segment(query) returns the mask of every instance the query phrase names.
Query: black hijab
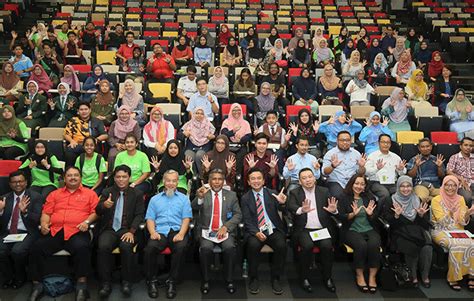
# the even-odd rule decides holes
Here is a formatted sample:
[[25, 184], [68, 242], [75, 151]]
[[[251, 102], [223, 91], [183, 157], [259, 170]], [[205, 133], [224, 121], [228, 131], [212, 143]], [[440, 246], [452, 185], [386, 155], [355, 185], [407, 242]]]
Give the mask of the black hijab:
[[[202, 49], [207, 48], [211, 48], [207, 45], [207, 37], [202, 35], [203, 36], [200, 36], [195, 45], [195, 48], [200, 48]], [[200, 41], [203, 37], [204, 39], [205, 37], [206, 41], [205, 45], [201, 45], [201, 42]]]
[[[180, 51], [185, 51], [186, 49], [189, 45], [189, 43], [186, 36], [180, 36], [179, 36], [177, 40], [178, 42], [176, 48]], [[180, 41], [182, 37], [186, 38], [185, 39], [185, 41], [184, 45], [181, 45]]]
[[[237, 42], [234, 37], [231, 37], [227, 40], [229, 41], [227, 46], [226, 47], [227, 50], [231, 55], [236, 56], [238, 55], [238, 49]], [[235, 42], [234, 46], [232, 46], [230, 45], [230, 41], [232, 38]]]
[[[177, 171], [180, 176], [186, 174], [186, 169], [183, 163], [185, 157], [183, 149], [182, 151], [182, 146], [180, 142], [175, 139], [171, 139], [167, 144], [166, 149], [162, 158], [160, 168], [156, 176], [161, 180], [165, 172], [171, 169]], [[176, 144], [178, 147], [178, 154], [173, 158], [169, 153], [169, 149], [171, 144]]]
[[[47, 163], [51, 166], [49, 170], [49, 175], [50, 181], [54, 183], [54, 173], [51, 161], [51, 155], [48, 150], [47, 142], [43, 140], [37, 140], [33, 143], [31, 151], [30, 161], [35, 161], [36, 163], [36, 168], [44, 170], [46, 170], [46, 169], [41, 162], [43, 159], [47, 159]], [[35, 149], [38, 144], [42, 144], [45, 148], [45, 152], [42, 156], [37, 154]]]
[[274, 46], [276, 40], [280, 38], [278, 30], [276, 27], [273, 27], [271, 30], [275, 29], [276, 31], [276, 35], [274, 35], [270, 34], [268, 38], [272, 46]]
[[301, 41], [305, 42], [305, 40], [303, 39], [299, 39], [297, 43], [297, 47], [295, 49], [295, 58], [299, 60], [300, 62], [304, 62], [306, 59], [308, 51], [305, 46], [304, 44], [303, 47], [299, 46], [299, 45]]

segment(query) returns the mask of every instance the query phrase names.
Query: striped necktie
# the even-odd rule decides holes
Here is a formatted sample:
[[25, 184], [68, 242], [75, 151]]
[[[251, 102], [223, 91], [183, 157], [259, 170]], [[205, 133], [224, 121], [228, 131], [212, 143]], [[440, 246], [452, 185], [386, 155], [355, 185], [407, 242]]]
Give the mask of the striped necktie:
[[256, 200], [256, 204], [258, 221], [258, 225], [259, 227], [263, 227], [266, 223], [264, 212], [263, 204], [260, 195], [260, 193], [257, 193]]

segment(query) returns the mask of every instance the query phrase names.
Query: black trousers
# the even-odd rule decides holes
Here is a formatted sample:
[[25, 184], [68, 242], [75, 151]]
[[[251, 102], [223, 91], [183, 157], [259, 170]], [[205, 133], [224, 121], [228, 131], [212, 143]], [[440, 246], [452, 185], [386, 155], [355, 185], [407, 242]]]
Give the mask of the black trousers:
[[133, 281], [133, 275], [132, 271], [133, 267], [133, 248], [135, 244], [122, 241], [121, 238], [129, 230], [122, 229], [117, 232], [111, 229], [102, 232], [99, 236], [97, 254], [97, 264], [99, 279], [103, 282], [110, 282], [112, 279], [112, 268], [114, 264], [112, 251], [118, 247], [120, 251], [121, 269], [121, 275], [122, 281]]
[[170, 281], [176, 281], [179, 279], [180, 271], [185, 259], [184, 255], [185, 251], [188, 241], [188, 237], [186, 235], [183, 240], [179, 242], [173, 242], [173, 237], [180, 231], [170, 231], [167, 237], [165, 235], [160, 233], [160, 240], [149, 240], [146, 247], [144, 249], [144, 259], [145, 273], [147, 280], [151, 280], [155, 278], [158, 266], [157, 262], [157, 258], [160, 253], [168, 247], [171, 249], [171, 264], [169, 278]]
[[318, 247], [320, 250], [320, 254], [322, 271], [322, 275], [324, 280], [331, 278], [332, 273], [332, 269], [334, 258], [333, 246], [331, 238], [317, 241], [313, 241], [310, 236], [308, 229], [304, 229], [296, 235], [297, 243], [298, 247], [299, 245], [300, 250], [298, 258], [300, 266], [300, 275], [301, 279], [308, 279], [309, 277], [312, 255], [312, 251], [313, 247]]
[[74, 273], [76, 278], [87, 277], [91, 270], [91, 240], [89, 232], [79, 232], [70, 237], [68, 241], [64, 240], [64, 232], [62, 229], [53, 237], [50, 232], [47, 236], [41, 236], [31, 248], [30, 257], [30, 273], [33, 281], [41, 281], [44, 276], [46, 258], [63, 249], [69, 252], [72, 256], [74, 268]]
[[258, 278], [258, 269], [260, 252], [265, 244], [270, 246], [273, 250], [271, 266], [271, 279], [278, 279], [283, 273], [286, 256], [286, 239], [284, 234], [279, 231], [275, 231], [272, 235], [268, 236], [264, 242], [259, 241], [255, 236], [250, 236], [247, 241], [247, 255], [249, 266], [249, 274], [250, 278]]
[[[26, 267], [28, 258], [28, 254], [31, 247], [38, 237], [37, 235], [28, 234], [23, 241], [14, 243], [3, 243], [3, 239], [6, 235], [0, 236], [0, 271], [3, 275], [3, 279], [14, 279], [20, 281], [26, 280]], [[19, 231], [19, 233], [26, 233], [23, 231]]]
[[10, 147], [0, 147], [0, 158], [7, 160], [13, 160], [17, 157], [22, 155], [26, 153], [20, 148], [16, 146], [12, 146]]
[[66, 167], [70, 166], [74, 166], [76, 160], [80, 155], [80, 154], [84, 152], [83, 146], [80, 144], [79, 144], [74, 148], [72, 148], [68, 146], [65, 147], [65, 151], [64, 151]]
[[369, 268], [378, 268], [381, 260], [380, 253], [381, 239], [379, 234], [375, 230], [371, 230], [366, 232], [360, 233], [352, 230], [348, 230], [345, 237], [345, 243], [353, 249], [353, 259], [355, 268], [359, 268], [362, 269], [366, 267], [366, 261]]
[[56, 187], [52, 185], [47, 185], [49, 186], [42, 186], [44, 187], [36, 186], [31, 186], [30, 188], [31, 190], [36, 192], [44, 197], [44, 199], [53, 191], [57, 189]]
[[200, 261], [202, 276], [204, 282], [208, 282], [210, 278], [209, 275], [209, 267], [213, 257], [213, 250], [215, 245], [219, 245], [222, 250], [223, 261], [224, 267], [224, 273], [225, 281], [232, 282], [233, 268], [235, 262], [236, 252], [236, 248], [235, 244], [234, 239], [230, 234], [228, 239], [218, 244], [203, 238], [200, 238]]

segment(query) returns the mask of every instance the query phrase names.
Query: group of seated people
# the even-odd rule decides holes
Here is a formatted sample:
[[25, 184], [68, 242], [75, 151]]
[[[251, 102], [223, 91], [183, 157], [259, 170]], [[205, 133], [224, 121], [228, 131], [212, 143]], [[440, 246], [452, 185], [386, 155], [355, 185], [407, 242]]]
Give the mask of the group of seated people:
[[[249, 292], [259, 293], [258, 268], [260, 251], [265, 244], [272, 248], [271, 285], [275, 295], [284, 292], [279, 279], [283, 273], [287, 248], [288, 218], [293, 226], [289, 235], [297, 253], [301, 284], [306, 291], [312, 291], [309, 275], [313, 245], [320, 249], [324, 285], [331, 293], [336, 290], [331, 271], [337, 237], [354, 251], [357, 287], [364, 293], [376, 293], [380, 263], [381, 231], [378, 217], [383, 217], [391, 226], [389, 250], [403, 254], [414, 285], [430, 286], [432, 242], [450, 252], [447, 280], [452, 289], [461, 290], [460, 282], [467, 274], [469, 290], [474, 288], [472, 240], [452, 238], [445, 232], [459, 230], [471, 224], [474, 173], [471, 169], [472, 140], [464, 134], [474, 128], [471, 104], [463, 90], [452, 81], [450, 68], [443, 63], [439, 51], [428, 55], [427, 42], [410, 30], [405, 39], [387, 27], [382, 40], [373, 39], [370, 43], [364, 28], [353, 41], [346, 28], [328, 43], [321, 30], [317, 30], [310, 44], [299, 28], [286, 48], [275, 27], [262, 44], [252, 27], [239, 42], [224, 24], [217, 39], [204, 27], [195, 42], [182, 32], [169, 56], [160, 44], [153, 44], [153, 56], [146, 60], [140, 48], [135, 46], [133, 32], [124, 33], [123, 27], [107, 28], [104, 38], [107, 49], [118, 48], [117, 57], [123, 70], [130, 71], [121, 91], [108, 79], [101, 65], [93, 65], [91, 73], [82, 84], [68, 59], [81, 58], [81, 49], [98, 50], [103, 37], [88, 23], [84, 29], [71, 30], [66, 22], [58, 33], [39, 24], [23, 39], [14, 33], [12, 61], [4, 63], [0, 77], [1, 108], [0, 129], [0, 159], [22, 159], [19, 171], [10, 175], [10, 186], [13, 191], [0, 200], [1, 234], [29, 233], [23, 242], [11, 244], [0, 243], [0, 259], [6, 279], [4, 287], [20, 288], [26, 280], [25, 268], [27, 264], [34, 284], [30, 299], [37, 300], [45, 291], [42, 285], [47, 257], [65, 248], [73, 258], [78, 301], [87, 298], [87, 277], [91, 270], [90, 224], [97, 223], [93, 231], [99, 231], [97, 265], [100, 281], [99, 295], [104, 298], [111, 294], [112, 249], [120, 248], [122, 280], [121, 291], [126, 297], [131, 294], [132, 255], [140, 232], [140, 224], [145, 221], [144, 271], [150, 298], [158, 298], [157, 255], [167, 248], [171, 249], [171, 266], [166, 297], [175, 298], [192, 221], [194, 237], [199, 240], [202, 277], [201, 292], [206, 295], [210, 289], [209, 267], [216, 243], [222, 249], [226, 287], [229, 293], [234, 293], [233, 268], [236, 264], [239, 223], [243, 223], [243, 241], [249, 266]], [[460, 152], [448, 158], [433, 153], [433, 144], [427, 137], [419, 141], [419, 154], [407, 162], [390, 150], [398, 131], [411, 130], [408, 117], [417, 105], [429, 104], [432, 93], [427, 84], [434, 84], [434, 101], [451, 121], [449, 128], [459, 134]], [[177, 80], [175, 102], [181, 103], [183, 124], [175, 127], [158, 104], [145, 108], [150, 98], [146, 84], [165, 81], [173, 84]], [[397, 84], [378, 112], [372, 112], [363, 125], [347, 113], [349, 106], [367, 105], [374, 85]], [[47, 127], [63, 128], [64, 146], [62, 163], [48, 141], [37, 139], [40, 129]], [[289, 103], [285, 89], [291, 89], [294, 104], [302, 106], [295, 121], [287, 123], [282, 114]], [[336, 104], [345, 107], [320, 124], [316, 117], [319, 106]], [[284, 75], [289, 67], [301, 67], [301, 73], [288, 88]], [[210, 67], [214, 62], [199, 59], [210, 55], [223, 53], [223, 66]], [[328, 228], [331, 238], [313, 241], [311, 232]], [[227, 76], [225, 66], [234, 71], [236, 66], [246, 66], [235, 79]], [[341, 236], [334, 228], [333, 218], [342, 221]], [[186, 74], [178, 79], [177, 66], [186, 66]], [[222, 104], [231, 104], [227, 117], [222, 114]], [[311, 75], [315, 68], [323, 73], [315, 81]], [[209, 78], [197, 76], [197, 65]], [[354, 142], [360, 142], [362, 153], [354, 148]], [[137, 88], [141, 84], [145, 95]]]

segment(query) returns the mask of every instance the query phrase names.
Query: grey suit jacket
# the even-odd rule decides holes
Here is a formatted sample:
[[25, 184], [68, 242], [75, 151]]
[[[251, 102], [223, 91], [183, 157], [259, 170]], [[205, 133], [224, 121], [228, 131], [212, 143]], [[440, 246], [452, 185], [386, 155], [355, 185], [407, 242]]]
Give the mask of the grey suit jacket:
[[[242, 218], [241, 210], [239, 204], [237, 196], [235, 192], [223, 189], [222, 192], [223, 201], [222, 199], [221, 218], [222, 224], [228, 228], [228, 232], [232, 233], [236, 230]], [[214, 192], [210, 190], [205, 194], [202, 205], [198, 205], [198, 196], [192, 202], [192, 206], [193, 210], [199, 211], [199, 216], [197, 220], [198, 235], [200, 236], [201, 229], [209, 229], [213, 212], [212, 212], [214, 196]]]

